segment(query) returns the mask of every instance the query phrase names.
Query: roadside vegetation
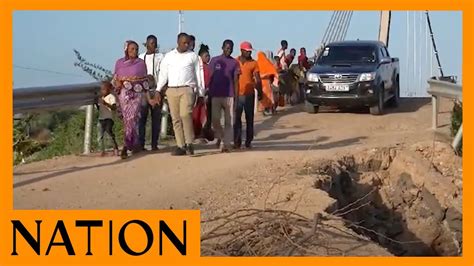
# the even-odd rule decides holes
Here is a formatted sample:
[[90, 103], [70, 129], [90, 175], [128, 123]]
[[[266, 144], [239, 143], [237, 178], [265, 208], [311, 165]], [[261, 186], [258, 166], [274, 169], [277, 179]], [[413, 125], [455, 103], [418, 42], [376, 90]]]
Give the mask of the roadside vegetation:
[[[13, 142], [14, 164], [22, 163], [52, 158], [58, 156], [73, 154], [80, 154], [83, 150], [85, 119], [85, 111], [78, 109], [36, 114], [23, 114], [14, 119]], [[76, 58], [74, 65], [98, 81], [110, 79], [112, 76], [112, 72], [99, 65], [91, 63], [84, 58], [79, 51], [73, 50]], [[95, 151], [98, 147], [98, 130], [92, 130], [93, 135], [91, 147]], [[115, 134], [122, 137], [122, 124], [118, 121], [115, 122]], [[95, 112], [93, 124], [96, 127], [98, 120], [98, 113]], [[123, 140], [118, 137], [119, 144]]]

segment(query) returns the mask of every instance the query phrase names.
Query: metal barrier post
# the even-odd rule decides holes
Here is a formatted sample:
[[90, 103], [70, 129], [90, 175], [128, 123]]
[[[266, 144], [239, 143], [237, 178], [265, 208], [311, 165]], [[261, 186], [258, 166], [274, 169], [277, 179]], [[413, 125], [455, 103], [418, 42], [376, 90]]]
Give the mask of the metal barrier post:
[[462, 138], [462, 124], [461, 124], [455, 137], [452, 143], [452, 148], [453, 146], [454, 150], [457, 150], [461, 142]]
[[436, 95], [432, 95], [432, 127], [435, 131], [437, 129], [438, 125], [438, 119], [439, 103], [438, 98]]
[[442, 98], [454, 99], [455, 100], [462, 101], [462, 86], [454, 83], [442, 80], [430, 79], [428, 82], [429, 86], [426, 91], [431, 95], [432, 99], [432, 126], [433, 130], [437, 130], [439, 120], [438, 119], [440, 100]]
[[[447, 98], [456, 100], [462, 102], [462, 86], [454, 83], [443, 80], [430, 79], [428, 82], [430, 86], [428, 88], [428, 93], [432, 95], [432, 124], [433, 130], [436, 130], [438, 126], [438, 114], [439, 110], [440, 98]], [[456, 135], [453, 140], [451, 145], [456, 151], [461, 144], [462, 140], [462, 124], [461, 124]]]
[[160, 138], [165, 138], [167, 137], [168, 121], [169, 108], [167, 102], [165, 101], [163, 101], [162, 111], [161, 126]]
[[91, 150], [92, 127], [93, 113], [93, 105], [88, 105], [86, 109], [85, 131], [84, 140], [84, 154], [90, 154]]

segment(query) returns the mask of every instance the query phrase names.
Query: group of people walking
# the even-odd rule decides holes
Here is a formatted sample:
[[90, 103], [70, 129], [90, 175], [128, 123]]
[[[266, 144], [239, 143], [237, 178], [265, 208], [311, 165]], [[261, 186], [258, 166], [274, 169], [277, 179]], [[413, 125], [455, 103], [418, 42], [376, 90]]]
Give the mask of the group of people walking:
[[[247, 148], [251, 148], [254, 135], [254, 122], [255, 96], [258, 100], [260, 109], [265, 115], [274, 113], [276, 107], [282, 105], [278, 91], [278, 80], [280, 71], [285, 71], [296, 55], [292, 50], [289, 55], [284, 55], [289, 43], [282, 41], [282, 47], [278, 53], [278, 60], [272, 61], [273, 57], [271, 53], [258, 52], [256, 61], [252, 57], [253, 48], [251, 43], [246, 41], [239, 44], [240, 55], [233, 57], [234, 45], [233, 40], [225, 40], [222, 44], [222, 54], [211, 59], [208, 46], [202, 44], [197, 55], [195, 51], [195, 37], [181, 32], [177, 38], [177, 47], [164, 55], [157, 51], [157, 38], [153, 35], [147, 36], [145, 53], [139, 55], [139, 45], [133, 41], [126, 41], [124, 48], [124, 56], [116, 61], [112, 82], [104, 81], [101, 90], [102, 96], [99, 100], [99, 119], [101, 127], [101, 138], [103, 151], [104, 134], [108, 133], [113, 139], [115, 153], [125, 159], [130, 153], [145, 151], [145, 134], [148, 115], [151, 114], [151, 150], [157, 150], [161, 124], [161, 113], [165, 97], [171, 116], [176, 144], [172, 154], [178, 156], [194, 154], [194, 145], [196, 139], [211, 140], [210, 134], [215, 136], [217, 147], [223, 152], [229, 152], [233, 149], [241, 149], [243, 144]], [[124, 124], [124, 146], [120, 153], [113, 132], [113, 113], [118, 109]], [[245, 114], [246, 132], [243, 138], [242, 121], [242, 114]], [[224, 126], [220, 123], [224, 114]]]

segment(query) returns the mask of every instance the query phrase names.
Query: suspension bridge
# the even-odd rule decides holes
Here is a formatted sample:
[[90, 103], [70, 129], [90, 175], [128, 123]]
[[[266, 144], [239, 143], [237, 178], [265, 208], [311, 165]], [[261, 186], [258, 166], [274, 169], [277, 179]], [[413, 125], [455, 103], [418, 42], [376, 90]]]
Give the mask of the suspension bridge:
[[[417, 98], [429, 97], [427, 80], [432, 79], [446, 80], [455, 83], [457, 77], [445, 76], [437, 49], [435, 35], [431, 23], [429, 11], [405, 11], [406, 29], [403, 36], [396, 36], [396, 41], [406, 39], [405, 62], [401, 61], [400, 80], [400, 97]], [[68, 108], [88, 105], [87, 111], [85, 153], [90, 153], [90, 133], [93, 108], [91, 106], [97, 96], [98, 84], [84, 84], [48, 87], [14, 89], [14, 112], [18, 113], [47, 111], [62, 108]], [[320, 51], [328, 43], [346, 40], [354, 11], [334, 11], [315, 51], [314, 60], [318, 57]], [[393, 19], [391, 11], [380, 11], [378, 36], [378, 40], [386, 44], [390, 52], [391, 23]], [[180, 10], [178, 14], [178, 32], [182, 32], [184, 28], [184, 12]], [[162, 136], [166, 135], [167, 119], [163, 119]], [[402, 21], [394, 21], [401, 25]], [[165, 109], [164, 115], [168, 115]], [[403, 16], [398, 16], [399, 20]]]
[[[395, 21], [399, 24], [405, 23], [406, 27], [404, 36], [396, 36], [395, 41], [406, 40], [405, 58], [405, 62], [401, 62], [401, 86], [400, 97], [428, 97], [426, 80], [433, 78], [455, 82], [458, 77], [450, 76], [446, 76], [441, 65], [440, 56], [437, 49], [435, 34], [431, 24], [430, 14], [429, 11], [405, 11], [405, 21]], [[317, 57], [321, 48], [328, 43], [345, 40], [349, 29], [352, 17], [354, 11], [334, 11], [328, 25], [315, 52], [315, 56]], [[380, 11], [380, 18], [378, 40], [386, 44], [390, 51], [390, 28], [392, 21], [392, 11]]]
[[[138, 155], [124, 161], [114, 157], [78, 156], [66, 157], [18, 166], [14, 171], [14, 208], [35, 209], [69, 209], [88, 208], [127, 209], [196, 208], [189, 201], [201, 195], [195, 191], [211, 191], [219, 186], [226, 186], [244, 176], [251, 176], [247, 171], [263, 168], [262, 163], [282, 164], [282, 159], [316, 156], [326, 157], [372, 147], [384, 147], [412, 143], [426, 139], [426, 135], [432, 133], [433, 125], [446, 125], [450, 119], [442, 113], [450, 111], [451, 105], [439, 105], [442, 97], [462, 99], [461, 87], [453, 83], [456, 79], [446, 75], [441, 65], [436, 45], [436, 29], [431, 28], [429, 12], [405, 12], [406, 36], [391, 36], [389, 28], [393, 20], [391, 11], [380, 11], [380, 18], [378, 40], [390, 46], [393, 42], [401, 40], [406, 41], [407, 62], [401, 61], [401, 96], [407, 98], [427, 98], [423, 100], [404, 99], [398, 108], [390, 110], [385, 116], [375, 117], [359, 113], [326, 111], [314, 116], [305, 114], [299, 106], [286, 109], [274, 117], [256, 116], [256, 136], [253, 151], [219, 154], [211, 144], [197, 146], [195, 156], [180, 158], [169, 156], [170, 146], [162, 145], [160, 153]], [[14, 113], [40, 112], [91, 105], [97, 96], [98, 83], [49, 87], [14, 89]], [[335, 11], [315, 48], [316, 58], [319, 48], [330, 42], [346, 40], [354, 11]], [[90, 153], [90, 133], [92, 129], [92, 108], [87, 108], [85, 153]], [[179, 12], [179, 30], [183, 29], [183, 13]], [[430, 95], [436, 100], [429, 104]], [[427, 83], [432, 77], [436, 79]]]

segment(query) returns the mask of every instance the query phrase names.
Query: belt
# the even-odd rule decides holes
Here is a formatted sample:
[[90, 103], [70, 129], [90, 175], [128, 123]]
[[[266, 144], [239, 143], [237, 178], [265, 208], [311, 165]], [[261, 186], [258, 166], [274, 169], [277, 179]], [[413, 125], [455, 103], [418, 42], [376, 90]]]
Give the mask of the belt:
[[168, 88], [180, 88], [191, 87], [188, 85], [184, 85], [180, 86], [168, 86]]

